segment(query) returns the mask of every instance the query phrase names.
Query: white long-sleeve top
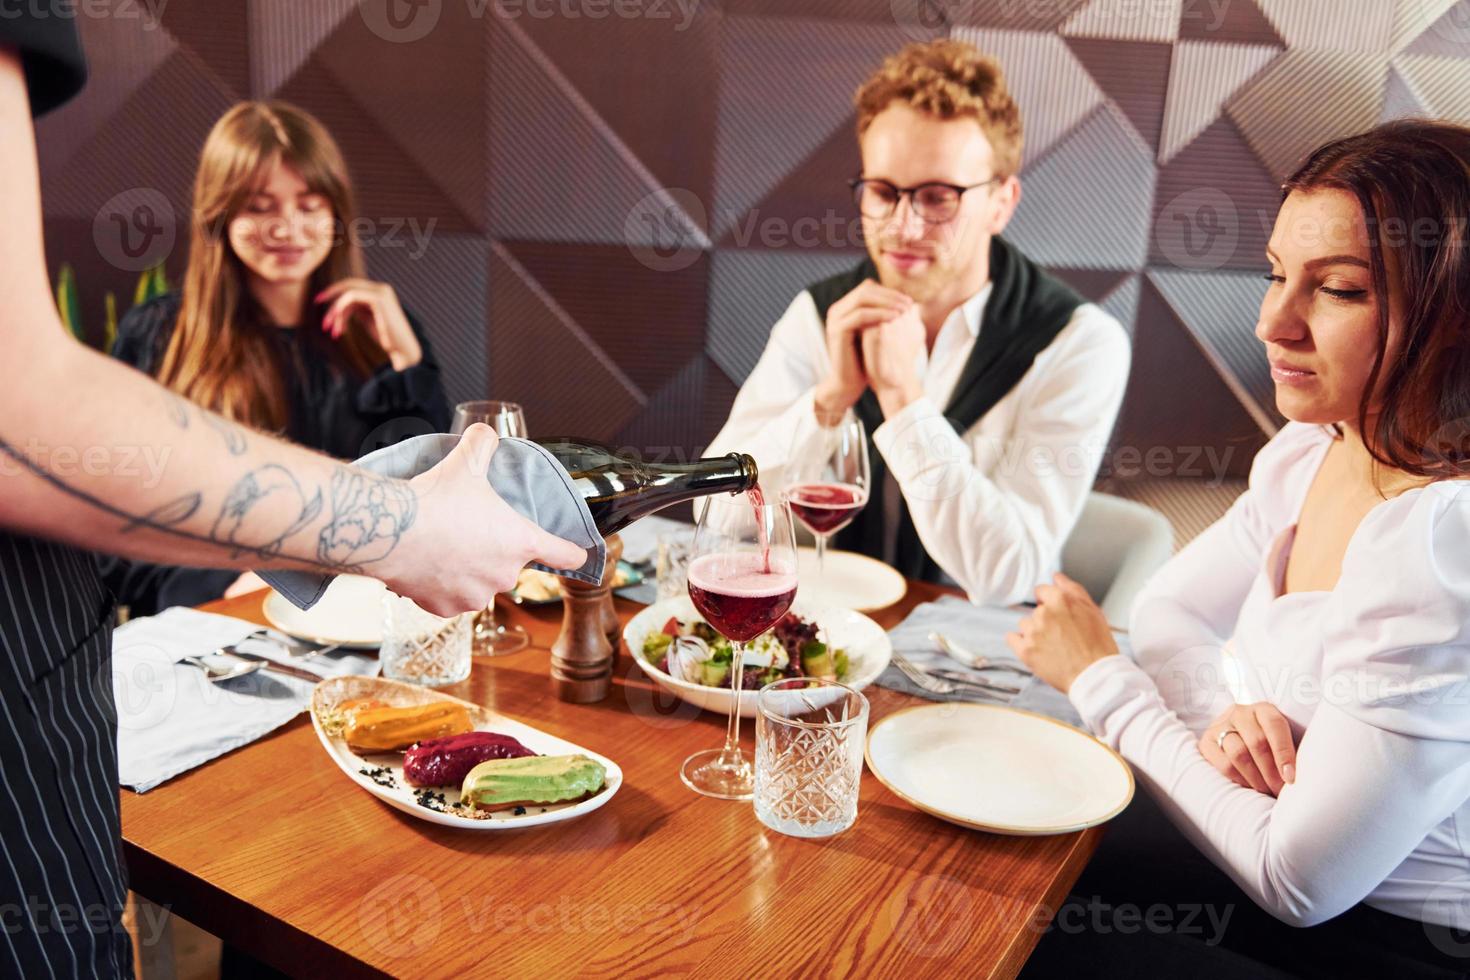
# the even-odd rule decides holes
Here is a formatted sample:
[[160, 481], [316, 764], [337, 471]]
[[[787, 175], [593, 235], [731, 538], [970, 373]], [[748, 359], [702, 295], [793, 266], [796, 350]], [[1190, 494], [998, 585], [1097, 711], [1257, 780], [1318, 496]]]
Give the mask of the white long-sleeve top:
[[[1061, 549], [1081, 513], [1093, 483], [1126, 386], [1132, 348], [1126, 332], [1117, 321], [1092, 303], [1083, 305], [1012, 390], [962, 436], [942, 416], [979, 334], [991, 288], [989, 284], [949, 316], [920, 365], [923, 396], [878, 428], [872, 437], [910, 510], [919, 538], [935, 562], [977, 603], [1009, 604], [1025, 599], [1058, 568]], [[824, 328], [811, 293], [802, 291], [775, 325], [759, 362], [740, 389], [727, 422], [708, 449], [712, 455], [738, 450], [754, 455], [766, 487], [786, 486], [789, 467], [818, 434], [812, 391], [830, 368]], [[891, 529], [896, 511], [885, 517]]]
[[[1470, 481], [1446, 481], [1408, 492], [1377, 505], [1361, 522], [1347, 549], [1333, 590], [1283, 594], [1284, 571], [1304, 498], [1333, 438], [1323, 428], [1291, 423], [1257, 455], [1247, 491], [1221, 520], [1184, 549], [1156, 575], [1134, 606], [1131, 634], [1137, 662], [1116, 655], [1096, 662], [1075, 679], [1069, 698], [1095, 733], [1126, 757], [1183, 831], [1261, 906], [1287, 923], [1310, 926], [1362, 902], [1384, 911], [1437, 925], [1470, 928], [1470, 635]], [[1295, 779], [1276, 799], [1236, 785], [1217, 772], [1197, 750], [1198, 733], [1231, 702], [1270, 701], [1288, 718], [1300, 739]]]

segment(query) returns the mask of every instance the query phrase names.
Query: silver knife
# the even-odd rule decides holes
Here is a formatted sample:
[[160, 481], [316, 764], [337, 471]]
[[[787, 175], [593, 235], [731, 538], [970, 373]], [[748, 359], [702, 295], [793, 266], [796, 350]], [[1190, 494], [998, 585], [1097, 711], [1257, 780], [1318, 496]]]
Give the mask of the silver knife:
[[924, 671], [932, 676], [954, 683], [995, 693], [1014, 696], [1022, 691], [1021, 687], [996, 682], [977, 679], [960, 671], [955, 671], [939, 668], [930, 668]]

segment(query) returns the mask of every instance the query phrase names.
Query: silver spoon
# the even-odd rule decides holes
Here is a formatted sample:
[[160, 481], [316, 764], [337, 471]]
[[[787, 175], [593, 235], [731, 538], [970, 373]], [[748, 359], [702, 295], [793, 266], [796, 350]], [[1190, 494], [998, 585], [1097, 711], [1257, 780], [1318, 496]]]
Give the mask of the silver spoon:
[[218, 684], [251, 674], [261, 669], [263, 663], [252, 661], [243, 661], [229, 667], [220, 667], [209, 664], [201, 658], [196, 656], [186, 656], [179, 661], [196, 667], [204, 671], [207, 679], [212, 683]]

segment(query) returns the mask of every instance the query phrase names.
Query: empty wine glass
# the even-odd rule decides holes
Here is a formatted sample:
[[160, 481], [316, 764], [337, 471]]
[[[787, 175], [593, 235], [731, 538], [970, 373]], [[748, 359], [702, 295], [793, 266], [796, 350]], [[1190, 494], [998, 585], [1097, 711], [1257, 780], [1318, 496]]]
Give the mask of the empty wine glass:
[[830, 537], [848, 525], [867, 503], [871, 481], [867, 434], [863, 422], [849, 410], [835, 426], [820, 428], [816, 438], [816, 443], [795, 467], [785, 491], [792, 513], [815, 537], [819, 580], [822, 575], [826, 546]]
[[724, 747], [692, 754], [683, 765], [680, 778], [695, 791], [716, 798], [743, 800], [752, 798], [754, 775], [750, 757], [739, 746], [740, 709], [744, 680], [744, 646], [784, 618], [798, 591], [795, 541], [789, 508], [783, 500], [766, 501], [758, 487], [744, 495], [708, 497], [701, 506], [688, 571], [688, 590], [692, 602], [708, 624], [731, 643], [731, 663], [727, 679], [733, 692]]
[[[527, 429], [523, 409], [518, 403], [493, 400], [467, 401], [456, 405], [451, 432], [461, 434], [471, 425], [478, 422], [492, 426], [500, 437], [527, 438]], [[526, 631], [518, 625], [506, 626], [498, 622], [493, 599], [476, 615], [473, 627], [473, 652], [475, 656], [491, 657], [518, 652], [529, 645], [529, 637]]]

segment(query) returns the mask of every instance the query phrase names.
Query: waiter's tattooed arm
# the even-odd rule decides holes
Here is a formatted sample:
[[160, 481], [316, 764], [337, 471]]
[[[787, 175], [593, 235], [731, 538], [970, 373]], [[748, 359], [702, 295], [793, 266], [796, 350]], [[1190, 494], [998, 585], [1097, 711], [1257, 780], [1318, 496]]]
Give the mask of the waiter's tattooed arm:
[[385, 479], [232, 423], [170, 393], [141, 373], [77, 343], [59, 322], [45, 267], [36, 154], [24, 77], [14, 51], [0, 46], [0, 213], [7, 217], [0, 227], [0, 528], [145, 561], [244, 569], [321, 569], [369, 573], [441, 615], [482, 607], [493, 594], [510, 589], [520, 568], [535, 559], [556, 567], [578, 567], [586, 551], [525, 521], [497, 496], [484, 477], [497, 442], [493, 430], [479, 426], [436, 468], [410, 481]]

